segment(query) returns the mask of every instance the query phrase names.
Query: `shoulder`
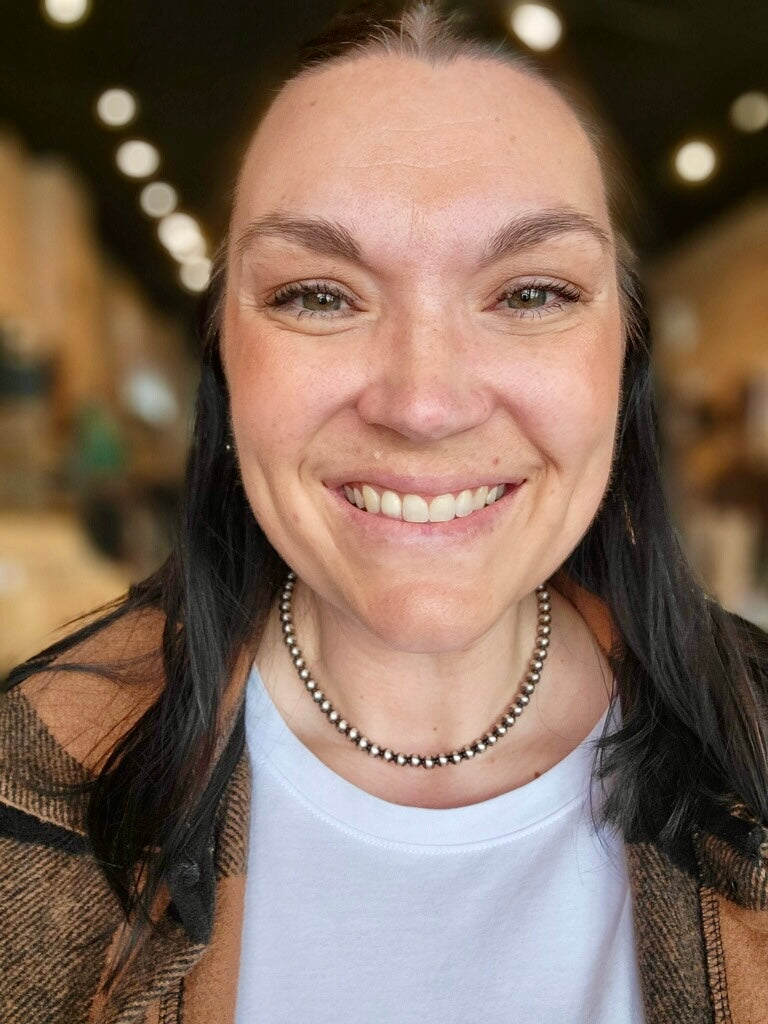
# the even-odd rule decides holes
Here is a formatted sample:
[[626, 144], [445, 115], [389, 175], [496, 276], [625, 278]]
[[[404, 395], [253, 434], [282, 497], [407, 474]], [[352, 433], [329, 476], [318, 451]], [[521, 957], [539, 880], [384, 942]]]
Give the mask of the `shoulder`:
[[8, 701], [25, 703], [36, 715], [53, 739], [72, 757], [89, 770], [97, 770], [116, 743], [155, 702], [163, 690], [162, 637], [166, 615], [158, 609], [132, 610], [56, 655], [46, 668], [27, 676], [8, 693]]

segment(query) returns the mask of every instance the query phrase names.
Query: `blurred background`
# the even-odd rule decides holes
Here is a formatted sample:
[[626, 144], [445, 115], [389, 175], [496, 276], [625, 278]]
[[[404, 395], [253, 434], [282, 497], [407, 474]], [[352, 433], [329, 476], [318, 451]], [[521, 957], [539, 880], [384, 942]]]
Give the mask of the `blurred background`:
[[[0, 674], [54, 639], [62, 622], [116, 595], [160, 565], [166, 554], [183, 469], [197, 374], [196, 310], [216, 246], [223, 236], [232, 179], [252, 125], [288, 66], [298, 44], [316, 33], [339, 6], [334, 2], [151, 0], [26, 0], [3, 6], [0, 73]], [[681, 538], [709, 590], [727, 607], [768, 628], [768, 66], [768, 3], [713, 0], [559, 0], [548, 5], [478, 1], [457, 6], [565, 78], [602, 121], [627, 183], [623, 217], [640, 254], [654, 328], [656, 377], [667, 488]]]

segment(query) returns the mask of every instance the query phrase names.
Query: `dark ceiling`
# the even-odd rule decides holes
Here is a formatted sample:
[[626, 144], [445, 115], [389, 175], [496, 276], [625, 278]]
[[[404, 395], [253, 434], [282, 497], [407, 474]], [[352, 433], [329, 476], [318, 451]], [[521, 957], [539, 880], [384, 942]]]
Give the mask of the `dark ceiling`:
[[[234, 0], [94, 0], [91, 15], [77, 27], [55, 28], [42, 17], [37, 0], [3, 4], [0, 40], [0, 117], [34, 153], [63, 154], [81, 173], [93, 190], [102, 240], [112, 256], [135, 274], [158, 306], [189, 321], [196, 301], [177, 284], [175, 264], [157, 242], [154, 223], [140, 212], [137, 202], [140, 185], [119, 175], [112, 158], [118, 141], [139, 134], [158, 145], [164, 160], [157, 176], [178, 188], [183, 208], [199, 217], [214, 242], [221, 236], [234, 167], [255, 112], [293, 55], [297, 44], [317, 31], [339, 5], [335, 0], [251, 2]], [[765, 188], [768, 163], [768, 128], [756, 134], [742, 134], [728, 124], [728, 106], [739, 93], [768, 86], [768, 2], [753, 0], [551, 0], [565, 20], [566, 34], [557, 54], [542, 58], [577, 76], [604, 114], [634, 175], [637, 200], [635, 235], [642, 253], [652, 256], [742, 198]], [[721, 147], [721, 171], [709, 183], [684, 188], [669, 172], [669, 153], [680, 140], [693, 133], [709, 136]], [[97, 95], [111, 85], [134, 90], [141, 104], [138, 119], [130, 128], [111, 131], [98, 125], [92, 112]], [[502, 32], [508, 4], [477, 2], [468, 5], [493, 31]]]

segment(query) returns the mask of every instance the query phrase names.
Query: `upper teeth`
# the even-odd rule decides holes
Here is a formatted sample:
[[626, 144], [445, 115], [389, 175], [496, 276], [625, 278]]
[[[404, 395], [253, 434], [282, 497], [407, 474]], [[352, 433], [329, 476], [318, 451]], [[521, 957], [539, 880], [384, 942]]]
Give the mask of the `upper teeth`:
[[484, 485], [473, 490], [467, 488], [456, 494], [449, 493], [436, 496], [428, 499], [416, 494], [401, 494], [391, 490], [379, 490], [368, 484], [344, 485], [344, 491], [348, 500], [359, 508], [373, 514], [381, 514], [387, 517], [414, 523], [447, 522], [457, 517], [465, 517], [487, 505], [491, 504], [505, 493], [505, 485], [501, 484], [491, 487]]

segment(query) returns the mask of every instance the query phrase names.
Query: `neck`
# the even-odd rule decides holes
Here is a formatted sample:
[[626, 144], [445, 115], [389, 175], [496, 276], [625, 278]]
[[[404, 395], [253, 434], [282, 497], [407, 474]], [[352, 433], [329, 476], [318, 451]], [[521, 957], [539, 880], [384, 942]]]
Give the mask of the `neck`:
[[[535, 646], [538, 607], [535, 592], [510, 607], [487, 633], [462, 650], [434, 653], [415, 653], [393, 649], [357, 621], [321, 600], [297, 580], [292, 602], [297, 641], [315, 681], [342, 717], [372, 743], [408, 754], [433, 755], [460, 749], [484, 735], [502, 716], [520, 691]], [[594, 636], [572, 604], [550, 587], [552, 610], [551, 644], [537, 688], [511, 733], [476, 761], [519, 759], [529, 763], [531, 749], [545, 750], [547, 744], [562, 747], [563, 737], [574, 738], [573, 747], [588, 733], [607, 705], [611, 674]], [[274, 700], [297, 734], [315, 752], [322, 751], [325, 760], [336, 751], [345, 759], [351, 754], [358, 765], [371, 761], [327, 721], [298, 677], [282, 637], [276, 608], [256, 657]], [[414, 774], [414, 769], [398, 769], [399, 774]], [[471, 764], [457, 770], [466, 773]]]
[[413, 652], [394, 649], [359, 622], [311, 594], [298, 583], [295, 597], [297, 635], [313, 674], [324, 692], [343, 716], [373, 742], [397, 751], [430, 755], [460, 749], [486, 732], [502, 715], [520, 691], [536, 640], [537, 604], [535, 593], [509, 608], [487, 633], [462, 649], [439, 652]]

